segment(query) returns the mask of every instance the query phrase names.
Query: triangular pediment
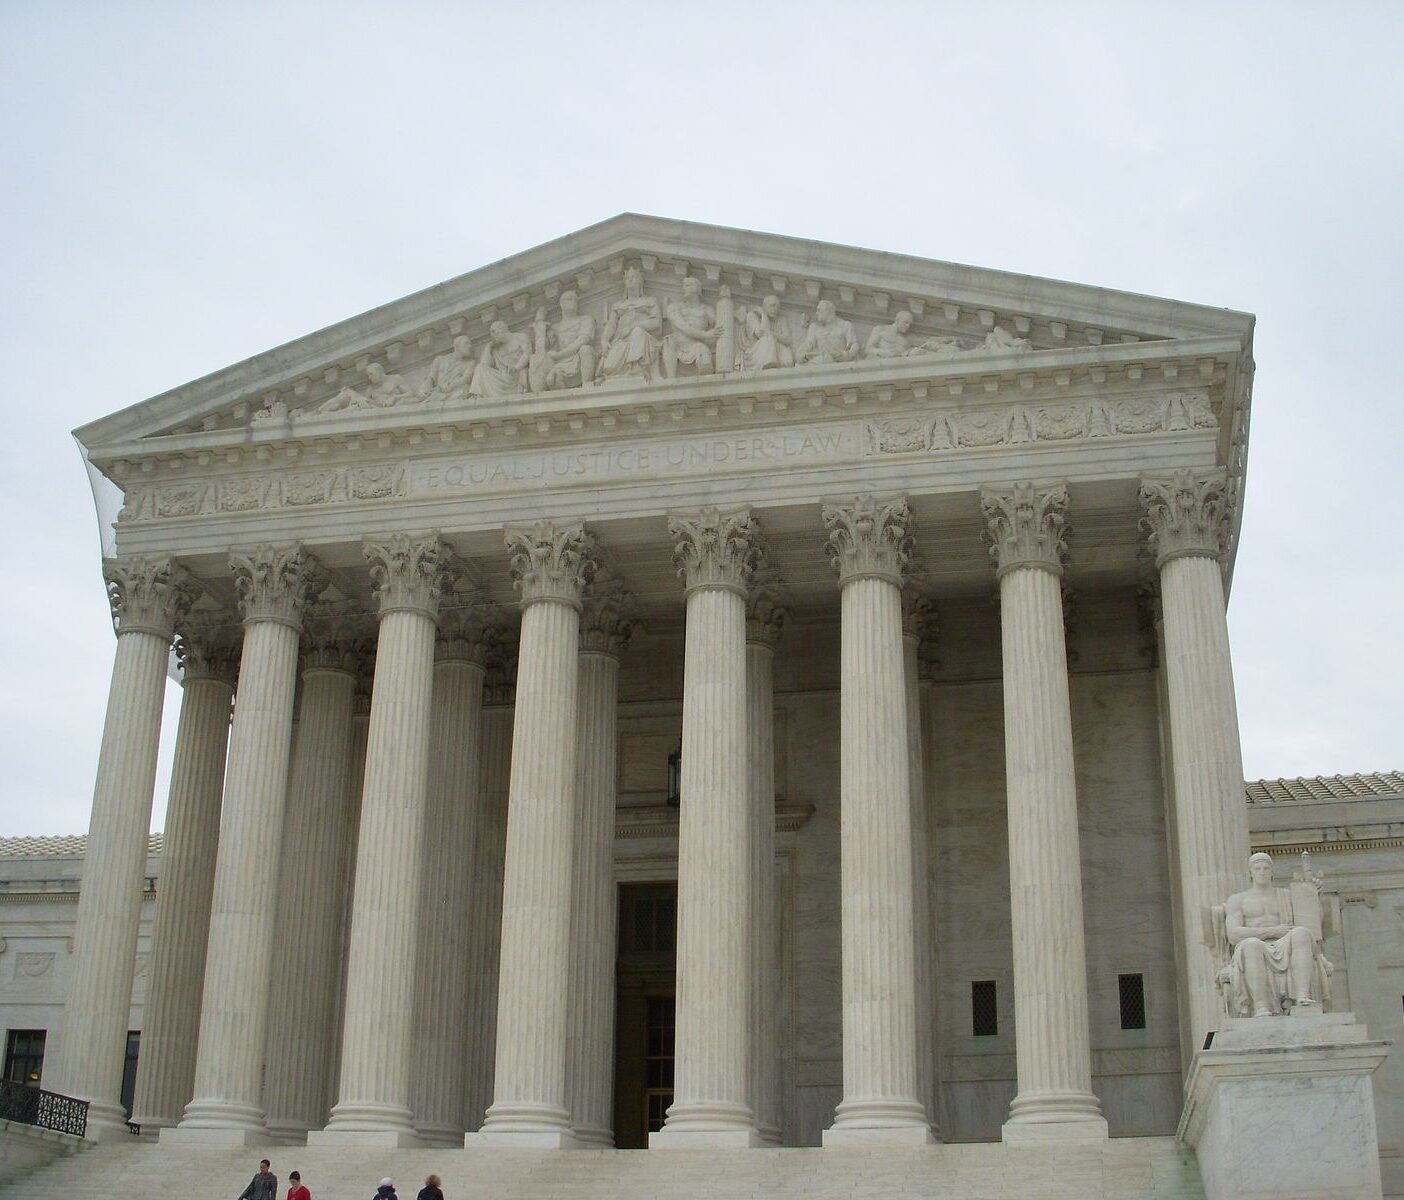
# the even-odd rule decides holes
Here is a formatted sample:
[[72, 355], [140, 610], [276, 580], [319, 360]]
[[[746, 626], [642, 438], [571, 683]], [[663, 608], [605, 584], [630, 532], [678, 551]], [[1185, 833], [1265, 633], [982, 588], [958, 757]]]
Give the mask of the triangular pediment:
[[[625, 214], [369, 311], [86, 425], [76, 435], [90, 451], [153, 438], [277, 426], [385, 407], [433, 406], [479, 398], [494, 404], [516, 392], [560, 391], [563, 403], [602, 387], [645, 387], [668, 370], [662, 340], [686, 319], [684, 280], [699, 284], [692, 309], [724, 334], [700, 358], [686, 338], [675, 344], [676, 374], [792, 371], [800, 388], [807, 372], [834, 362], [929, 358], [972, 363], [1027, 355], [1030, 366], [1046, 353], [1148, 342], [1231, 338], [1247, 351], [1253, 318], [1227, 310], [857, 248], [630, 214]], [[637, 340], [646, 364], [626, 346], [618, 312], [634, 276], [641, 306], [622, 317], [648, 326]], [[549, 371], [571, 328], [585, 333], [589, 355], [565, 355], [564, 369]], [[759, 345], [773, 318], [791, 344], [784, 350]], [[560, 298], [574, 292], [581, 322], [566, 324]], [[821, 301], [832, 307], [834, 329], [816, 314]], [[495, 371], [475, 372], [487, 351]]]

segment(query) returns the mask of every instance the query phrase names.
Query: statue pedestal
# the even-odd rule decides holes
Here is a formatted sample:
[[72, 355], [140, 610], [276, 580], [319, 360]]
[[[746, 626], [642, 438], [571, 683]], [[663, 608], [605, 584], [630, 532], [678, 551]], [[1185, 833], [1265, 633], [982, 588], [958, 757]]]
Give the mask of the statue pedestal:
[[1313, 1014], [1256, 1018], [1226, 1018], [1208, 1050], [1196, 1051], [1188, 1077], [1178, 1139], [1196, 1152], [1208, 1200], [1381, 1200], [1381, 1187], [1372, 1074], [1386, 1056], [1390, 1043], [1369, 1038], [1364, 1025], [1355, 1023], [1352, 1013]]

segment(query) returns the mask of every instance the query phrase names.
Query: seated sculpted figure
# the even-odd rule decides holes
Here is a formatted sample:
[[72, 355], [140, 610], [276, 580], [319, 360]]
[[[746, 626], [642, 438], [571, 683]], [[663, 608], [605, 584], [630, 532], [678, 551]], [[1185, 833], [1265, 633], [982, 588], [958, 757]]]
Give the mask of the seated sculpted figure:
[[858, 357], [859, 347], [851, 323], [837, 317], [834, 305], [829, 300], [822, 300], [817, 304], [814, 322], [809, 325], [796, 356], [797, 363], [812, 363], [827, 364], [853, 361]]
[[985, 351], [996, 352], [1023, 352], [1033, 350], [1033, 345], [1029, 339], [1015, 336], [1002, 326], [996, 325], [991, 330], [982, 343], [980, 349]]
[[424, 392], [426, 399], [447, 400], [458, 398], [465, 393], [471, 381], [475, 366], [471, 351], [471, 342], [467, 336], [459, 335], [454, 338], [452, 350], [434, 359], [425, 382]]
[[678, 375], [679, 367], [690, 367], [693, 373], [699, 375], [713, 373], [715, 359], [714, 350], [721, 333], [716, 320], [715, 310], [702, 300], [700, 281], [694, 277], [688, 276], [683, 279], [681, 299], [668, 304], [665, 311], [671, 331], [664, 337], [662, 348], [664, 375], [671, 380]]
[[740, 333], [742, 370], [761, 370], [791, 367], [795, 364], [794, 350], [796, 338], [790, 322], [782, 313], [779, 298], [774, 295], [766, 295], [759, 308], [747, 310]]
[[603, 332], [603, 349], [597, 372], [600, 380], [636, 376], [651, 382], [656, 378], [662, 315], [658, 300], [643, 294], [643, 277], [638, 267], [629, 266], [624, 274], [625, 298], [612, 306]]
[[317, 415], [364, 409], [389, 408], [401, 403], [415, 403], [424, 398], [410, 390], [400, 375], [388, 373], [380, 363], [370, 361], [365, 368], [368, 385], [363, 392], [344, 386], [339, 393], [314, 410], [313, 415]]
[[468, 395], [487, 398], [497, 398], [525, 392], [527, 368], [531, 353], [531, 339], [524, 333], [512, 333], [504, 321], [496, 320], [489, 327], [489, 340], [468, 386]]
[[[1309, 887], [1300, 903], [1303, 908], [1315, 907], [1315, 914], [1297, 913], [1293, 893], [1300, 886], [1276, 887], [1273, 883], [1273, 861], [1267, 853], [1254, 853], [1249, 860], [1251, 887], [1228, 898], [1223, 910], [1223, 931], [1232, 954], [1220, 977], [1228, 987], [1230, 1015], [1259, 1017], [1280, 1014], [1293, 1008], [1320, 1013], [1328, 996], [1329, 976], [1333, 968], [1323, 955], [1320, 940], [1321, 911], [1315, 895], [1320, 881], [1308, 876]], [[1317, 929], [1307, 928], [1300, 920], [1312, 920]]]
[[560, 295], [561, 320], [553, 327], [546, 327], [544, 309], [538, 313], [536, 328], [538, 345], [533, 353], [529, 371], [529, 379], [533, 391], [553, 390], [578, 386], [594, 380], [596, 365], [595, 345], [597, 324], [593, 316], [580, 313], [577, 293], [568, 289]]
[[888, 358], [923, 355], [951, 355], [959, 353], [959, 345], [954, 337], [929, 338], [918, 341], [909, 335], [915, 319], [910, 311], [904, 309], [897, 312], [891, 325], [876, 326], [869, 337], [864, 352], [865, 358]]

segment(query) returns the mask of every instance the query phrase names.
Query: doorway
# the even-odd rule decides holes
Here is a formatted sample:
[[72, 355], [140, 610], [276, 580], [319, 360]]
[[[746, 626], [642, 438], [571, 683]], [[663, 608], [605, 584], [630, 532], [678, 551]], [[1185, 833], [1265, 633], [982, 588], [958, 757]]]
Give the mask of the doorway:
[[648, 1134], [661, 1128], [673, 1095], [677, 889], [676, 881], [621, 884], [619, 889], [614, 1130], [617, 1148], [647, 1148]]

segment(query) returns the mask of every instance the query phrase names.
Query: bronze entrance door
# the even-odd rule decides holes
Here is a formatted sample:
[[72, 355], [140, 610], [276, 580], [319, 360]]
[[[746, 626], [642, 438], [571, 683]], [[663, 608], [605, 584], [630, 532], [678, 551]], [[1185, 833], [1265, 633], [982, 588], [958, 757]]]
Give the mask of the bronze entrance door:
[[676, 906], [677, 884], [673, 881], [621, 885], [619, 895], [619, 930], [617, 970], [615, 1106], [615, 1141], [618, 1148], [647, 1148], [648, 1133], [661, 1127], [673, 1094]]

